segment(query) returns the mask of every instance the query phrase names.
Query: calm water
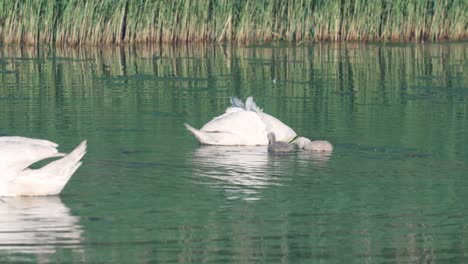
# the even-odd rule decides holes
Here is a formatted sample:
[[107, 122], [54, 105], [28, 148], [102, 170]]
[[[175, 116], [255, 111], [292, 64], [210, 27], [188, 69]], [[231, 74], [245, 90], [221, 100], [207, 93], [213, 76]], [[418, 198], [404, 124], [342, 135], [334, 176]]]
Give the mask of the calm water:
[[[45, 138], [58, 142], [62, 151], [69, 151], [83, 139], [88, 139], [89, 150], [81, 167], [59, 197], [29, 198], [4, 198], [0, 200], [0, 262], [37, 263], [61, 262], [111, 263], [464, 263], [468, 262], [468, 43], [422, 45], [393, 45], [359, 44], [292, 47], [278, 45], [237, 48], [222, 47], [136, 48], [65, 50], [4, 48], [0, 50], [0, 134]], [[319, 155], [303, 152], [280, 156], [267, 155], [266, 147], [202, 147], [183, 126], [184, 121], [198, 128], [224, 111], [232, 94], [244, 99], [251, 94], [266, 112], [279, 118], [303, 136], [331, 141], [336, 148], [332, 155]]]

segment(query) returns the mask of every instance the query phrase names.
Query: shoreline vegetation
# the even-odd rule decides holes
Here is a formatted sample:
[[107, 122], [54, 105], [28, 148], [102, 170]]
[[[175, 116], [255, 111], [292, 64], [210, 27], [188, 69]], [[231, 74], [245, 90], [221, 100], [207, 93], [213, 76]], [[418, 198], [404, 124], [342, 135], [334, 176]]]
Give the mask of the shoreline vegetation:
[[367, 41], [416, 42], [454, 40], [467, 40], [468, 6], [466, 0], [305, 0], [177, 0], [171, 1], [151, 0], [10, 0], [0, 4], [0, 43], [4, 45], [15, 44], [25, 44], [29, 45], [44, 44], [69, 46], [113, 44], [159, 44], [163, 43], [180, 44], [190, 42], [225, 42], [237, 44], [247, 44], [274, 41], [286, 41], [296, 43], [324, 41]]

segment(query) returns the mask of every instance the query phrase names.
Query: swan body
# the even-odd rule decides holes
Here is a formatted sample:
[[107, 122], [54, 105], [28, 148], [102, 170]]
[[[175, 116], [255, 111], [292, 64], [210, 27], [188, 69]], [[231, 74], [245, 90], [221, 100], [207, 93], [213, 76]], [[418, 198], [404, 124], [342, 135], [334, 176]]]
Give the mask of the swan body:
[[316, 140], [312, 141], [309, 139], [304, 137], [300, 137], [295, 140], [295, 143], [298, 145], [299, 149], [307, 150], [317, 152], [331, 152], [333, 151], [333, 147], [331, 143], [325, 140]]
[[[30, 138], [11, 136], [0, 137], [0, 196], [36, 196], [55, 195], [59, 194], [75, 171], [80, 167], [82, 158], [86, 152], [86, 140], [82, 142], [69, 154], [60, 153], [57, 149], [58, 145], [50, 141]], [[38, 169], [29, 169], [28, 167], [34, 163], [46, 159], [56, 157], [63, 157], [53, 161]]]
[[267, 133], [274, 132], [278, 140], [288, 142], [296, 137], [296, 133], [292, 129], [276, 118], [263, 112], [263, 110], [256, 105], [252, 97], [248, 97], [245, 103], [236, 98], [230, 97], [231, 106], [227, 108], [224, 114], [214, 118], [200, 129], [196, 129], [185, 123], [185, 127], [194, 134], [201, 144], [214, 145], [268, 145], [268, 140]]
[[281, 153], [290, 152], [294, 151], [294, 147], [288, 143], [287, 142], [277, 141], [276, 140], [275, 134], [273, 132], [269, 132], [267, 136], [268, 136], [269, 143], [267, 148], [268, 152], [273, 153]]

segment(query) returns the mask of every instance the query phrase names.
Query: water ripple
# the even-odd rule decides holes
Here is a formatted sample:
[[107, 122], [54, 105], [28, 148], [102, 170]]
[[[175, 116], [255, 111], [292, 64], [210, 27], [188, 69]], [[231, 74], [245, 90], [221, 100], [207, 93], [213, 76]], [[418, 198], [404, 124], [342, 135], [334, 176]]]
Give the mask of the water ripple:
[[6, 251], [10, 253], [51, 253], [55, 252], [56, 247], [64, 247], [68, 246], [76, 249], [81, 241], [82, 228], [79, 224], [79, 217], [71, 215], [69, 210], [61, 201], [59, 197], [21, 197], [19, 198], [2, 198], [0, 201], [0, 252]]
[[[207, 183], [216, 188], [221, 188], [225, 190], [229, 198], [233, 199], [241, 197], [247, 200], [253, 200], [260, 199], [260, 190], [272, 186], [281, 186], [283, 179], [274, 173], [271, 169], [275, 162], [268, 154], [265, 146], [242, 147], [232, 146], [203, 146], [193, 151], [192, 161], [195, 172], [195, 176], [215, 180]], [[197, 181], [205, 182], [202, 179]], [[286, 157], [278, 157], [285, 159]]]

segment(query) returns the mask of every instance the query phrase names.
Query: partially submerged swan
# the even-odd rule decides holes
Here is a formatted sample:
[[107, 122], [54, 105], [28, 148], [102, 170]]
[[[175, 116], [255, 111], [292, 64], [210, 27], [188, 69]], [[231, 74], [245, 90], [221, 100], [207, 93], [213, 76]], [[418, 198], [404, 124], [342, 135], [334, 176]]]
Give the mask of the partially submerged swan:
[[298, 145], [299, 149], [307, 150], [317, 152], [331, 152], [333, 151], [333, 147], [331, 143], [325, 140], [318, 140], [312, 141], [309, 139], [304, 137], [300, 137], [295, 140], [295, 143]]
[[[4, 136], [0, 138], [0, 196], [36, 196], [55, 195], [59, 194], [75, 171], [80, 167], [82, 158], [86, 152], [86, 140], [80, 143], [73, 151], [68, 154], [60, 153], [57, 149], [58, 145], [50, 141], [44, 140], [13, 136]], [[45, 159], [55, 157], [63, 157], [49, 163], [38, 169], [33, 169], [27, 168], [32, 164]]]
[[275, 153], [281, 153], [290, 152], [294, 151], [294, 147], [290, 144], [286, 142], [280, 141], [276, 141], [276, 138], [274, 133], [273, 132], [269, 132], [267, 136], [269, 141], [268, 148], [267, 147], [268, 152]]
[[293, 129], [292, 129], [276, 118], [263, 112], [263, 110], [256, 105], [252, 97], [247, 98], [245, 103], [234, 97], [230, 97], [231, 106], [227, 108], [224, 114], [214, 118], [200, 129], [196, 129], [185, 123], [185, 127], [194, 134], [201, 144], [214, 145], [268, 145], [268, 140], [267, 136], [269, 132], [274, 132], [278, 140], [288, 142], [292, 140], [297, 136]]

